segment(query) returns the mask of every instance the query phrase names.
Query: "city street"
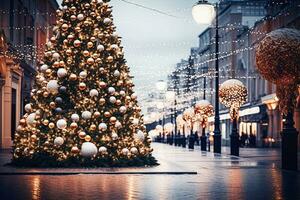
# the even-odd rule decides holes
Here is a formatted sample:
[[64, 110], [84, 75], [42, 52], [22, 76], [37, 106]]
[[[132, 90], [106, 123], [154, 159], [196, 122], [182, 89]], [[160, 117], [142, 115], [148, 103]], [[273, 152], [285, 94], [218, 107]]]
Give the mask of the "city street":
[[190, 150], [172, 146], [165, 144], [153, 143], [154, 155], [158, 160], [160, 165], [155, 167], [143, 168], [86, 169], [15, 169], [11, 167], [3, 166], [3, 164], [9, 162], [10, 155], [8, 151], [2, 151], [1, 154], [0, 191], [1, 199], [67, 199], [102, 199], [300, 199], [300, 193], [299, 188], [300, 182], [300, 172], [285, 171], [280, 169], [280, 157], [279, 149], [241, 149], [241, 157], [235, 157], [227, 155], [229, 148], [223, 148], [223, 154], [221, 155], [208, 152], [201, 152], [197, 145], [195, 150]]

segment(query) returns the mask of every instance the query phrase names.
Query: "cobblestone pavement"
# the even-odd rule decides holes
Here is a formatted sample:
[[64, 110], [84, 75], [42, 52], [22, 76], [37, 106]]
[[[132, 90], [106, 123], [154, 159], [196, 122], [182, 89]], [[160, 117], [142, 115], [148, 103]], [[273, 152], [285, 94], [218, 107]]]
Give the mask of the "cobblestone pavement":
[[280, 154], [279, 149], [241, 149], [240, 157], [233, 157], [226, 154], [230, 151], [226, 147], [222, 149], [222, 155], [205, 152], [201, 152], [197, 146], [195, 150], [190, 150], [163, 144], [153, 143], [154, 155], [158, 160], [161, 165], [156, 167], [146, 168], [96, 169], [18, 169], [3, 166], [3, 164], [9, 162], [10, 153], [6, 152], [0, 152], [0, 199], [92, 199], [185, 199], [228, 199], [232, 200], [239, 199], [290, 199], [295, 200], [300, 199], [300, 172], [293, 172], [285, 171], [280, 169]]

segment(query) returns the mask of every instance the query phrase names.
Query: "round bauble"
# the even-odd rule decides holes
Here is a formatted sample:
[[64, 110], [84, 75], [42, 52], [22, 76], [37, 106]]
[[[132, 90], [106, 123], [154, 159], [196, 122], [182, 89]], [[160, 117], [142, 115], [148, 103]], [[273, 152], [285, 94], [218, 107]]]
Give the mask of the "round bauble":
[[124, 106], [121, 106], [119, 109], [119, 110], [121, 113], [125, 113], [127, 110], [128, 109]]
[[66, 93], [67, 89], [65, 86], [61, 86], [59, 89], [59, 92], [62, 93]]
[[66, 76], [67, 74], [67, 70], [64, 68], [59, 68], [57, 72], [57, 76], [60, 78], [62, 78]]
[[51, 93], [57, 93], [58, 91], [59, 86], [57, 80], [50, 80], [47, 84], [47, 90]]
[[59, 53], [55, 52], [54, 54], [53, 52], [52, 58], [56, 60], [58, 60], [60, 57]]
[[82, 14], [78, 14], [77, 17], [78, 20], [81, 21], [84, 19], [84, 15]]
[[82, 71], [79, 73], [79, 77], [85, 79], [87, 76], [87, 72], [86, 71]]
[[108, 56], [107, 58], [107, 62], [109, 62], [109, 63], [113, 62], [113, 57], [112, 56]]
[[83, 131], [80, 131], [78, 135], [80, 139], [84, 139], [86, 135], [87, 134]]
[[86, 84], [82, 82], [80, 83], [79, 84], [79, 89], [81, 90], [85, 90], [86, 88]]
[[90, 65], [94, 64], [94, 59], [92, 58], [88, 58], [87, 61], [88, 64]]
[[79, 47], [81, 45], [81, 41], [79, 40], [75, 40], [73, 44], [74, 44], [75, 47]]
[[112, 95], [109, 99], [110, 103], [114, 104], [115, 102], [116, 104], [116, 98], [113, 96]]
[[59, 129], [65, 129], [67, 127], [67, 123], [66, 120], [62, 119], [61, 119], [59, 120], [58, 120], [56, 124]]
[[31, 104], [26, 104], [25, 106], [25, 110], [27, 113], [31, 112], [32, 108]]
[[78, 147], [77, 146], [73, 146], [71, 149], [71, 153], [76, 154], [78, 154], [80, 151]]
[[105, 18], [103, 21], [104, 24], [109, 25], [111, 23], [111, 19], [109, 18]]
[[142, 142], [144, 141], [145, 137], [145, 135], [143, 131], [139, 130], [138, 131], [134, 136], [135, 140]]
[[91, 140], [91, 136], [90, 135], [86, 135], [84, 138], [86, 142], [90, 142]]
[[122, 90], [121, 89], [120, 94], [121, 96], [125, 96], [126, 94], [126, 92]]
[[58, 107], [55, 109], [55, 112], [59, 114], [63, 112], [62, 108]]
[[104, 88], [108, 85], [104, 82], [102, 80], [99, 84], [99, 86], [102, 88]]
[[99, 93], [96, 89], [92, 89], [91, 91], [90, 89], [89, 95], [92, 97], [98, 96], [99, 94]]
[[114, 71], [114, 76], [117, 77], [119, 77], [120, 76], [120, 72], [117, 70]]
[[104, 46], [100, 44], [100, 45], [97, 46], [97, 50], [100, 52], [104, 51], [105, 49], [105, 47]]
[[104, 116], [107, 117], [107, 118], [111, 116], [111, 113], [109, 111], [105, 111], [107, 112], [104, 112]]
[[121, 151], [124, 156], [127, 156], [129, 154], [129, 150], [127, 148], [123, 148], [122, 151]]
[[84, 157], [91, 157], [96, 155], [97, 153], [97, 149], [96, 145], [90, 142], [84, 142], [81, 147], [81, 155]]
[[115, 126], [115, 128], [119, 129], [122, 128], [122, 125], [120, 121], [116, 121]]
[[72, 122], [70, 125], [71, 130], [72, 129], [74, 129], [78, 128], [78, 124], [76, 122]]
[[114, 94], [115, 92], [115, 88], [114, 87], [110, 87], [109, 86], [108, 91], [110, 94]]
[[110, 119], [110, 123], [115, 124], [117, 120], [116, 117], [112, 116]]
[[43, 72], [44, 72], [49, 68], [48, 65], [44, 64], [40, 67], [40, 71]]
[[100, 123], [98, 127], [100, 131], [106, 131], [107, 129], [107, 125], [104, 123]]
[[113, 44], [109, 47], [111, 47], [111, 49], [115, 51], [118, 50], [119, 47], [117, 46], [119, 45]]
[[63, 101], [61, 97], [57, 97], [56, 96], [55, 101], [57, 104], [61, 104]]
[[56, 137], [54, 140], [54, 145], [59, 146], [60, 146], [64, 143], [64, 139], [61, 137]]
[[138, 149], [136, 147], [132, 147], [130, 150], [131, 153], [134, 154], [138, 154]]
[[113, 140], [117, 140], [118, 138], [118, 134], [115, 132], [112, 133], [112, 138]]
[[51, 130], [52, 129], [56, 126], [55, 125], [52, 121], [51, 124], [50, 122], [48, 126]]
[[63, 24], [61, 27], [63, 31], [67, 31], [69, 27], [68, 24]]
[[102, 145], [99, 149], [99, 153], [103, 154], [107, 153], [107, 148], [103, 146]]
[[92, 116], [91, 112], [87, 111], [83, 111], [85, 112], [82, 112], [82, 118], [86, 120], [91, 118]]
[[131, 96], [132, 101], [133, 100], [137, 99], [137, 97], [136, 93], [133, 93]]
[[37, 113], [32, 113], [28, 115], [26, 119], [26, 123], [30, 126], [31, 126], [35, 125], [36, 121], [35, 122], [36, 114]]

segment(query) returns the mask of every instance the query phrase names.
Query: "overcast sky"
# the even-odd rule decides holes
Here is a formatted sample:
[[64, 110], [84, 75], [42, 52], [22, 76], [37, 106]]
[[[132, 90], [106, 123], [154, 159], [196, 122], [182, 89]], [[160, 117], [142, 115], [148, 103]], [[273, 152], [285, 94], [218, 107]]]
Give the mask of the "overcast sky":
[[[155, 82], [161, 79], [166, 80], [167, 74], [174, 69], [175, 64], [183, 58], [187, 58], [191, 47], [198, 45], [197, 36], [205, 27], [197, 25], [192, 19], [191, 10], [192, 7], [198, 0], [126, 0], [128, 1], [163, 11], [178, 17], [171, 17], [126, 3], [120, 0], [111, 0], [110, 4], [113, 8], [114, 22], [117, 28], [117, 32], [122, 38], [122, 44], [124, 47], [125, 57], [131, 69], [131, 74], [135, 76], [134, 82], [140, 99], [141, 101], [144, 95], [149, 91], [155, 89]], [[58, 0], [59, 4], [63, 0]]]

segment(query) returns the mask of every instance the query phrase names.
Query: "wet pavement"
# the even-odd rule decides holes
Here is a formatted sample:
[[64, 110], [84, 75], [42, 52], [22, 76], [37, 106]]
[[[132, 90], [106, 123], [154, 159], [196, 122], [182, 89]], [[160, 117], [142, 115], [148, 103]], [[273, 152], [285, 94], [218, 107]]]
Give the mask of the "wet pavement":
[[0, 152], [0, 199], [119, 199], [213, 199], [265, 199], [300, 199], [300, 172], [294, 172], [284, 171], [280, 169], [280, 156], [279, 149], [241, 149], [241, 157], [234, 157], [227, 155], [229, 148], [222, 148], [223, 155], [206, 152], [201, 152], [198, 147], [192, 151], [178, 147], [174, 147], [164, 144], [153, 143], [154, 155], [158, 160], [161, 165], [149, 168], [123, 168], [113, 169], [107, 168], [95, 169], [17, 169], [10, 167], [4, 167], [3, 164], [9, 161], [9, 154], [6, 152]]

